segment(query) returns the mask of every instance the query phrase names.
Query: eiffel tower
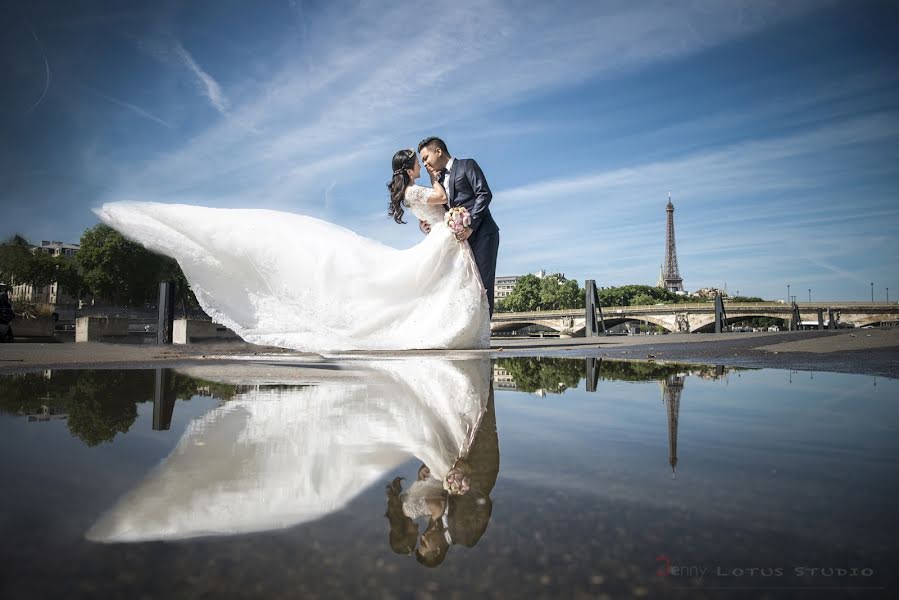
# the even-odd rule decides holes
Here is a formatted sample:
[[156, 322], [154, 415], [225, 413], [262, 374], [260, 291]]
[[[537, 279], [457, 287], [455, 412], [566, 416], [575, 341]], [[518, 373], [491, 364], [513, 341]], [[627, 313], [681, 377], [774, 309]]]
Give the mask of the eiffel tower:
[[684, 384], [684, 377], [676, 375], [670, 375], [664, 380], [659, 381], [662, 394], [662, 400], [665, 405], [668, 419], [669, 463], [672, 469], [672, 477], [674, 477], [678, 460], [677, 455], [678, 420], [680, 399]]
[[671, 195], [669, 191], [667, 208], [666, 209], [667, 216], [666, 227], [666, 243], [665, 256], [659, 281], [659, 287], [663, 287], [669, 291], [676, 292], [684, 290], [682, 280], [679, 271], [676, 250], [674, 223], [674, 207], [671, 201]]

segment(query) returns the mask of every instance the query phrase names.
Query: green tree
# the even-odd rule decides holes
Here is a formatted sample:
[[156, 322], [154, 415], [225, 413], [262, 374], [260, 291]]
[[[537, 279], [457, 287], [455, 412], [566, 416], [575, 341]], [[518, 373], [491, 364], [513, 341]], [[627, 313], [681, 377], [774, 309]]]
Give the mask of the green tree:
[[643, 304], [669, 304], [685, 302], [687, 299], [665, 289], [654, 286], [638, 285], [627, 285], [605, 288], [599, 291], [600, 303], [604, 306], [629, 306]]
[[512, 312], [527, 312], [537, 310], [540, 305], [540, 296], [541, 290], [540, 279], [533, 275], [525, 275], [519, 279], [511, 293], [502, 301], [503, 307]]
[[81, 238], [81, 246], [76, 258], [82, 270], [86, 286], [94, 295], [112, 300], [115, 304], [141, 304], [150, 298], [159, 274], [158, 259], [140, 245], [125, 239], [121, 234], [106, 225], [101, 224], [85, 231]]
[[54, 260], [56, 264], [55, 269], [56, 280], [62, 290], [76, 299], [81, 298], [85, 290], [85, 286], [84, 279], [81, 274], [79, 265], [75, 260], [57, 256]]
[[50, 284], [56, 279], [57, 263], [55, 259], [48, 254], [41, 252], [37, 252], [32, 254], [23, 278], [19, 283], [26, 283], [30, 284], [36, 288], [41, 288]]
[[11, 284], [25, 282], [30, 273], [32, 255], [28, 246], [8, 241], [0, 245], [0, 281]]
[[540, 279], [534, 275], [525, 275], [519, 279], [511, 293], [497, 304], [496, 312], [528, 312], [538, 310], [553, 310], [573, 308], [583, 308], [585, 304], [585, 293], [576, 281], [569, 280], [561, 283], [558, 276], [551, 276]]
[[539, 306], [540, 310], [554, 310], [559, 308], [559, 291], [560, 285], [559, 278], [555, 276], [549, 276], [540, 279]]
[[579, 286], [578, 282], [573, 280], [568, 280], [559, 287], [559, 306], [564, 309], [575, 308], [585, 308], [585, 290]]
[[139, 244], [128, 240], [115, 230], [105, 225], [101, 224], [85, 231], [81, 239], [81, 247], [76, 257], [77, 263], [81, 268], [84, 285], [94, 295], [108, 299], [117, 304], [136, 305], [155, 301], [158, 296], [158, 283], [167, 280], [176, 282], [177, 296], [185, 308], [187, 303], [196, 306], [196, 301], [177, 262], [170, 258], [151, 252]]
[[0, 245], [0, 281], [29, 284], [39, 289], [56, 281], [64, 291], [79, 298], [84, 285], [77, 263], [64, 257], [54, 257], [42, 252], [32, 252], [32, 245], [22, 236], [16, 235]]
[[652, 305], [657, 303], [653, 297], [647, 294], [643, 293], [639, 293], [631, 299], [631, 304], [637, 306], [641, 306]]

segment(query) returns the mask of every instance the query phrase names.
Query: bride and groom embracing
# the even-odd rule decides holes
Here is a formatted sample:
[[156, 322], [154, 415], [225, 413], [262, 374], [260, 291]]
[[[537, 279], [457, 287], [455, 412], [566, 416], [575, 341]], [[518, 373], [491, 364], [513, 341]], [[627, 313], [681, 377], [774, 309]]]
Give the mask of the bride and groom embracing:
[[[425, 238], [410, 249], [396, 249], [332, 223], [303, 215], [260, 209], [218, 209], [197, 206], [128, 201], [108, 203], [95, 211], [103, 222], [151, 250], [172, 257], [179, 263], [201, 307], [215, 322], [226, 326], [248, 342], [314, 352], [352, 350], [455, 349], [488, 348], [499, 231], [488, 207], [493, 197], [483, 172], [475, 160], [452, 157], [442, 139], [430, 136], [417, 145], [420, 157], [431, 177], [431, 187], [415, 184], [421, 173], [419, 157], [413, 149], [397, 151], [393, 157], [388, 214], [399, 224], [407, 208], [418, 219]], [[465, 217], [454, 222], [445, 218], [448, 212]]]

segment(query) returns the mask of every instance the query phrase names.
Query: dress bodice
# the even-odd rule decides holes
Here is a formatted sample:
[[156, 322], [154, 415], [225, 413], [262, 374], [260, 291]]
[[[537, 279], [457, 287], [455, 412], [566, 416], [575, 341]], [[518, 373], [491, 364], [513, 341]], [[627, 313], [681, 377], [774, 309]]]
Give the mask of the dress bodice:
[[427, 204], [426, 200], [433, 190], [430, 188], [418, 185], [412, 185], [406, 188], [404, 203], [419, 220], [424, 221], [433, 226], [438, 223], [443, 223], [445, 211], [445, 205], [441, 205]]

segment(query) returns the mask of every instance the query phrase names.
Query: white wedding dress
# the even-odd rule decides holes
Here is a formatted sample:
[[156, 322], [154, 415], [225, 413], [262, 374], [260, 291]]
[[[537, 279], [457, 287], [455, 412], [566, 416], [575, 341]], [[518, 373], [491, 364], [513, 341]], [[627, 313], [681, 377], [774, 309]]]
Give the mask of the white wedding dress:
[[[341, 509], [372, 484], [386, 484], [397, 475], [414, 477], [414, 473], [396, 473], [396, 469], [414, 457], [426, 464], [439, 484], [458, 457], [467, 456], [488, 405], [491, 366], [488, 359], [456, 361], [422, 358], [410, 360], [360, 361], [332, 381], [319, 379], [315, 385], [287, 387], [278, 384], [278, 367], [267, 368], [264, 384], [239, 394], [221, 406], [192, 421], [171, 454], [113, 506], [86, 534], [87, 539], [102, 542], [125, 542], [180, 539], [200, 536], [237, 534], [283, 528], [311, 521]], [[218, 380], [216, 367], [186, 368], [185, 373], [209, 380]], [[283, 381], [296, 385], [286, 366]]]
[[449, 349], [488, 348], [490, 331], [487, 299], [468, 243], [458, 243], [443, 221], [444, 207], [424, 203], [431, 189], [415, 185], [406, 189], [406, 204], [414, 215], [431, 225], [431, 231], [420, 243], [406, 250], [395, 249], [334, 224], [308, 216], [261, 209], [223, 209], [141, 202], [112, 202], [95, 211], [102, 221], [149, 249], [176, 258], [204, 311], [217, 323], [224, 325], [248, 342], [314, 352], [352, 350]]

